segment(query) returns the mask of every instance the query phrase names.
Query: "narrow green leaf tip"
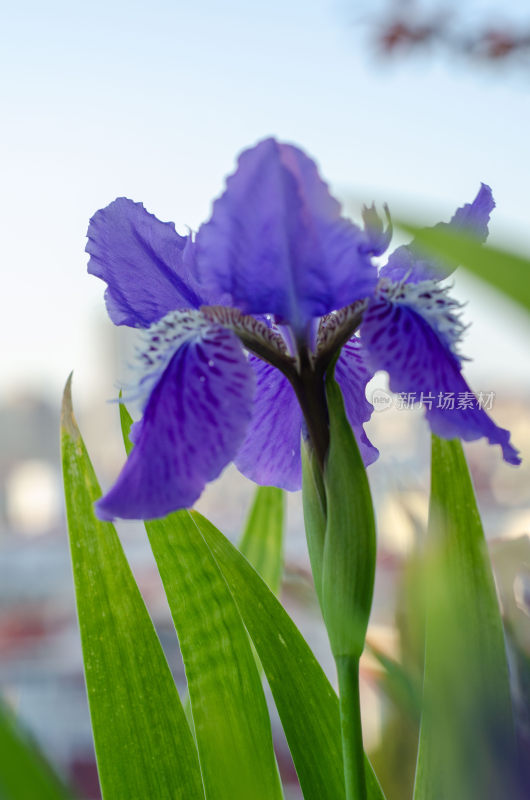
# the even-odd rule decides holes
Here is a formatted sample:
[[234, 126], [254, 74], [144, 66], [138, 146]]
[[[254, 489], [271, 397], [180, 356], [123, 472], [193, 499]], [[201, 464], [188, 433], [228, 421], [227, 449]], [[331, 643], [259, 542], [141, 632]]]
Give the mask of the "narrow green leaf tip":
[[62, 432], [67, 434], [73, 438], [74, 440], [80, 437], [79, 429], [73, 412], [72, 395], [72, 388], [73, 370], [69, 375], [66, 382], [63, 394], [63, 398], [61, 410], [61, 428]]

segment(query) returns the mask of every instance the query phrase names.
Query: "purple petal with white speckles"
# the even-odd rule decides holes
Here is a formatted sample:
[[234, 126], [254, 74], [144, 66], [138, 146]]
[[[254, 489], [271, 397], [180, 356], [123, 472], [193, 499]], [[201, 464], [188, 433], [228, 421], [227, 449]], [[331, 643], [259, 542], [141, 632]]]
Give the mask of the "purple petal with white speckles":
[[373, 411], [373, 407], [366, 398], [365, 392], [367, 383], [373, 375], [367, 368], [359, 339], [357, 337], [344, 344], [335, 368], [335, 377], [341, 389], [344, 401], [346, 414], [354, 432], [363, 460], [366, 466], [372, 463], [377, 459], [379, 452], [370, 442], [364, 430], [363, 424], [369, 420]]
[[287, 379], [274, 367], [251, 355], [250, 360], [256, 375], [256, 390], [251, 422], [248, 428], [247, 435], [235, 459], [235, 464], [244, 475], [261, 485], [272, 485], [292, 491], [301, 489], [301, 466], [300, 443], [302, 424], [302, 414], [295, 393]]
[[432, 408], [425, 403], [427, 420], [433, 432], [446, 439], [459, 438], [468, 441], [486, 437], [491, 444], [497, 444], [501, 446], [504, 459], [511, 464], [521, 463], [518, 453], [510, 443], [510, 435], [508, 431], [497, 426], [483, 409], [474, 404], [471, 408], [444, 408], [442, 399], [452, 392], [458, 402], [458, 395], [472, 391], [461, 374], [460, 361], [447, 345], [447, 340], [412, 307], [405, 304], [395, 304], [383, 299], [371, 301], [361, 327], [361, 337], [370, 367], [375, 370], [385, 370], [389, 373], [391, 391], [401, 393], [414, 393], [419, 401], [422, 392], [424, 400], [432, 397]]
[[341, 216], [340, 205], [330, 194], [313, 161], [297, 148], [268, 139], [241, 154], [236, 172], [228, 179], [225, 193], [215, 202], [211, 220], [201, 227], [197, 235], [197, 261], [202, 281], [216, 293], [228, 293], [233, 299], [233, 304], [246, 313], [276, 315], [299, 332], [304, 331], [308, 321], [371, 294], [376, 282], [376, 271], [365, 248], [366, 234]]
[[172, 310], [179, 309], [196, 308], [212, 299], [205, 297], [194, 273], [193, 243], [190, 236], [179, 236], [173, 223], [164, 223], [146, 211], [142, 204], [125, 198], [119, 198], [106, 207], [98, 211], [91, 219], [87, 235], [89, 240], [86, 249], [90, 256], [88, 271], [108, 284], [105, 296], [109, 316], [115, 324], [146, 328]]
[[206, 483], [214, 479], [234, 457], [245, 435], [250, 418], [255, 384], [253, 372], [238, 340], [232, 332], [213, 326], [198, 336], [192, 336], [178, 348], [150, 393], [141, 423], [135, 430], [135, 445], [115, 485], [96, 505], [98, 516], [107, 520], [115, 518], [148, 519], [163, 516], [174, 510], [190, 507], [199, 497]]
[[[397, 282], [405, 279], [409, 282], [416, 282], [433, 279], [439, 280], [446, 277], [454, 271], [454, 267], [423, 255], [415, 240], [408, 245], [402, 246], [396, 249], [389, 258], [387, 263], [380, 271], [381, 276]], [[474, 200], [458, 209], [449, 223], [439, 223], [435, 228], [466, 232], [475, 236], [479, 242], [485, 242], [488, 235], [488, 224], [491, 213], [495, 205], [490, 187], [483, 182]]]

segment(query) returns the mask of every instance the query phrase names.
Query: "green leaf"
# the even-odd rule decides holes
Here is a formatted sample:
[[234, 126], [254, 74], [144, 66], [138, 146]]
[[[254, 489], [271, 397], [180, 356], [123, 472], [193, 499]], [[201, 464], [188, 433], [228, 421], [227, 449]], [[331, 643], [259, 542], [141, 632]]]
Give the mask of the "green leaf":
[[13, 715], [0, 699], [0, 797], [6, 800], [30, 800], [34, 798], [40, 800], [67, 800], [72, 797], [71, 793], [63, 786], [36, 746], [17, 724]]
[[113, 526], [95, 519], [92, 505], [101, 492], [73, 414], [69, 379], [65, 391], [62, 416], [62, 457], [69, 533], [86, 680], [100, 781], [105, 800], [144, 800], [148, 798], [194, 800], [204, 797], [197, 753], [173, 679], [155, 631]]
[[272, 800], [283, 797], [273, 749], [270, 721], [261, 682], [248, 637], [231, 593], [207, 544], [189, 513], [182, 510], [162, 520], [146, 522], [146, 529], [159, 570], [177, 631], [186, 672], [196, 738], [207, 797], [217, 800]]
[[[123, 402], [122, 403], [120, 398], [119, 406], [120, 422], [124, 444], [127, 456], [129, 455], [133, 447], [133, 444], [130, 439], [130, 433], [133, 422], [132, 418]], [[121, 392], [120, 397], [121, 399]]]
[[[246, 560], [230, 542], [206, 519], [196, 512], [191, 513], [216, 560], [231, 590], [244, 623], [258, 654], [270, 687], [288, 742], [305, 800], [339, 800], [345, 798], [338, 698], [307, 644], [285, 610]], [[369, 800], [385, 800], [367, 759], [366, 768]]]
[[239, 547], [240, 552], [247, 558], [274, 594], [278, 594], [281, 582], [283, 567], [283, 536], [285, 499], [283, 490], [273, 487], [259, 486], [256, 490], [254, 499]]
[[373, 645], [367, 642], [367, 649], [377, 660], [384, 670], [384, 678], [379, 680], [379, 686], [392, 701], [413, 717], [419, 718], [421, 711], [421, 682], [418, 688], [415, 678], [398, 662]]
[[420, 228], [405, 221], [395, 221], [399, 227], [415, 236], [415, 244], [421, 247], [427, 253], [445, 262], [454, 269], [461, 265], [502, 292], [508, 297], [527, 310], [530, 310], [530, 259], [498, 247], [482, 245], [474, 238], [462, 232], [440, 227]]
[[433, 436], [429, 536], [425, 573], [426, 600], [427, 604], [424, 696], [414, 800], [481, 800], [485, 798], [517, 798], [513, 724], [507, 663], [502, 625], [491, 567], [480, 518], [464, 454], [459, 440], [446, 441]]

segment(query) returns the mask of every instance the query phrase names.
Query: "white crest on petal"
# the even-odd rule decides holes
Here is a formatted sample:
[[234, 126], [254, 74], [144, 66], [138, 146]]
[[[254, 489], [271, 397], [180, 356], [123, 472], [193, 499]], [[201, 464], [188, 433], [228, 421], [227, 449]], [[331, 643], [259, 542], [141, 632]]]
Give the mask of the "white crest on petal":
[[188, 311], [172, 311], [145, 330], [140, 333], [140, 344], [136, 347], [134, 369], [135, 377], [134, 384], [128, 388], [123, 400], [139, 401], [143, 407], [155, 385], [167, 367], [173, 356], [184, 343], [202, 339], [209, 334], [214, 333], [219, 327], [206, 318], [200, 311], [192, 310]]
[[397, 283], [383, 277], [379, 282], [376, 291], [376, 296], [393, 304], [406, 306], [411, 308], [417, 313], [440, 335], [451, 351], [460, 361], [465, 358], [458, 353], [458, 346], [467, 327], [460, 319], [460, 310], [464, 305], [449, 296], [452, 285], [441, 286], [437, 280], [426, 280], [415, 283], [407, 282], [407, 276], [401, 281]]

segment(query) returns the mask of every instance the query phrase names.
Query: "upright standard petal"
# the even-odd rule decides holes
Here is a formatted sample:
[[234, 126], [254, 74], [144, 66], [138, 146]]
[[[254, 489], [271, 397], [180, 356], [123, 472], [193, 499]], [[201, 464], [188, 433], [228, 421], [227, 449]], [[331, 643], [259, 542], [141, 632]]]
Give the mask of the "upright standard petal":
[[248, 428], [246, 437], [235, 459], [236, 466], [244, 475], [259, 484], [276, 486], [293, 492], [301, 488], [301, 463], [300, 442], [302, 426], [302, 413], [292, 386], [282, 373], [274, 367], [250, 354], [250, 361], [256, 376], [256, 389], [251, 421]]
[[174, 510], [190, 507], [199, 497], [206, 483], [214, 479], [234, 457], [245, 435], [250, 418], [255, 384], [254, 375], [239, 341], [233, 333], [205, 320], [199, 312], [173, 312], [147, 332], [147, 345], [142, 354], [147, 376], [140, 382], [140, 392], [149, 391], [142, 420], [135, 427], [135, 445], [115, 485], [95, 506], [101, 519], [123, 518], [146, 519], [163, 516]]
[[330, 194], [313, 161], [297, 148], [268, 139], [241, 154], [236, 172], [228, 179], [226, 191], [215, 203], [210, 221], [201, 227], [197, 236], [197, 261], [202, 282], [214, 292], [231, 296], [233, 304], [245, 313], [274, 315], [294, 328], [298, 335], [304, 333], [309, 320], [370, 295], [375, 287], [376, 271], [366, 250], [366, 234], [342, 217], [339, 204]]
[[370, 442], [364, 430], [363, 424], [369, 420], [373, 411], [373, 407], [366, 398], [366, 385], [373, 375], [367, 368], [360, 341], [358, 337], [354, 337], [343, 346], [335, 368], [335, 377], [340, 387], [343, 396], [346, 414], [349, 422], [354, 432], [363, 460], [366, 466], [372, 463], [378, 458], [379, 452]]
[[491, 214], [495, 206], [491, 188], [487, 184], [481, 183], [480, 188], [474, 200], [457, 209], [449, 224], [453, 229], [466, 231], [473, 235], [482, 243], [486, 241], [489, 232], [488, 225]]
[[426, 417], [433, 432], [444, 438], [458, 438], [469, 441], [484, 437], [491, 443], [501, 445], [504, 460], [512, 464], [521, 463], [518, 453], [510, 443], [510, 432], [495, 425], [471, 391], [461, 373], [460, 359], [456, 349], [463, 327], [455, 313], [455, 304], [433, 280], [414, 285], [386, 283], [368, 306], [361, 328], [361, 337], [371, 369], [388, 371], [390, 389], [394, 392], [407, 394], [411, 402], [418, 401], [426, 410]]
[[202, 295], [194, 270], [193, 245], [190, 236], [183, 237], [178, 234], [173, 223], [164, 223], [146, 211], [141, 203], [136, 203], [126, 198], [119, 198], [106, 207], [96, 212], [89, 223], [87, 251], [91, 256], [88, 265], [88, 271], [108, 284], [105, 296], [109, 316], [115, 324], [146, 328], [172, 310], [195, 308], [208, 301]]
[[[380, 276], [395, 281], [418, 282], [433, 279], [440, 280], [452, 273], [455, 268], [424, 254], [415, 239], [408, 245], [402, 246], [396, 249], [389, 258], [387, 263], [380, 271]], [[440, 223], [433, 228], [466, 232], [473, 235], [481, 242], [485, 242], [488, 235], [488, 224], [491, 213], [495, 205], [490, 187], [483, 182], [474, 200], [457, 209], [449, 223]]]
[[392, 238], [393, 228], [388, 207], [385, 203], [384, 207], [387, 223], [386, 228], [373, 203], [371, 206], [364, 206], [362, 210], [362, 214], [364, 225], [364, 232], [366, 239], [364, 250], [376, 256], [382, 255], [387, 249]]

